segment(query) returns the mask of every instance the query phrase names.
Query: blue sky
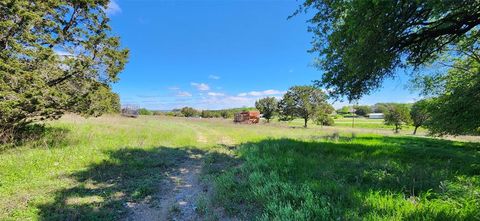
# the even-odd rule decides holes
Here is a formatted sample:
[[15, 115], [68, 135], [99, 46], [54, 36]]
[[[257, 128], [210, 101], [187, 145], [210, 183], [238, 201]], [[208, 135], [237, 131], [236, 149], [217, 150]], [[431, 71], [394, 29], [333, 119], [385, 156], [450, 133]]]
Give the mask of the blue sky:
[[[114, 0], [108, 9], [112, 22], [113, 32], [121, 37], [123, 45], [131, 50], [130, 60], [125, 69], [120, 75], [120, 81], [113, 86], [114, 91], [120, 94], [122, 104], [131, 104], [157, 110], [166, 110], [187, 106], [191, 106], [200, 109], [217, 109], [234, 107], [253, 106], [256, 99], [266, 96], [280, 97], [290, 86], [311, 84], [312, 80], [320, 79], [322, 72], [311, 66], [316, 55], [307, 52], [312, 36], [307, 30], [309, 15], [302, 14], [287, 21], [287, 17], [295, 11], [300, 2], [294, 1], [256, 1], [214, 0], [200, 1]], [[405, 89], [408, 77], [400, 72], [400, 77], [386, 81], [383, 88], [359, 101], [363, 104], [373, 104], [379, 102], [413, 102], [418, 96]], [[346, 103], [336, 102], [333, 106], [340, 107]]]

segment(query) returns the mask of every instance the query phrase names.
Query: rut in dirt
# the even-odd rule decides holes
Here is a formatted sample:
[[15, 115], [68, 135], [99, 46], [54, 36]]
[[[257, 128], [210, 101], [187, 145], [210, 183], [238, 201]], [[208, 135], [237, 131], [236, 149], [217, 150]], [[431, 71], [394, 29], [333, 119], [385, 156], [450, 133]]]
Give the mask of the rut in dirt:
[[207, 189], [200, 183], [199, 176], [202, 166], [202, 154], [191, 152], [187, 158], [183, 159], [175, 169], [167, 173], [165, 178], [160, 185], [160, 190], [153, 202], [134, 203], [130, 203], [127, 205], [131, 212], [126, 220], [132, 221], [137, 220], [146, 221], [153, 220], [151, 221], [176, 220], [198, 220], [199, 218], [196, 211], [197, 207], [196, 205], [198, 196]]

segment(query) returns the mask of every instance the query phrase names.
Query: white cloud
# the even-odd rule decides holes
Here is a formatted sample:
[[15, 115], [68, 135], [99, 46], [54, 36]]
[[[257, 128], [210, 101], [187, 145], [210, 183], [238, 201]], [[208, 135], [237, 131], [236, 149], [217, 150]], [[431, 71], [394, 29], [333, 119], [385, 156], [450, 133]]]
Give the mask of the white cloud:
[[211, 96], [209, 97], [203, 98], [199, 100], [194, 104], [193, 105], [199, 108], [204, 109], [223, 109], [227, 108], [244, 107], [252, 107], [257, 99], [255, 98], [250, 97], [228, 96]]
[[176, 86], [172, 86], [167, 89], [171, 90], [180, 90], [180, 88]]
[[271, 90], [259, 91], [254, 91], [241, 93], [236, 96], [242, 97], [249, 96], [253, 96], [257, 97], [262, 96], [281, 95], [285, 93], [286, 92], [282, 91], [270, 89]]
[[210, 90], [210, 89], [209, 85], [208, 85], [204, 83], [198, 83], [192, 82], [191, 85], [195, 87], [199, 90], [202, 91], [206, 91]]
[[116, 0], [110, 0], [110, 1], [105, 12], [110, 15], [114, 15], [122, 12], [122, 10], [118, 3], [117, 4]]
[[217, 96], [215, 97], [224, 96], [226, 95], [222, 93], [221, 93], [209, 92], [208, 95], [211, 96], [215, 96], [213, 97]]
[[176, 96], [181, 97], [192, 97], [192, 94], [188, 92], [184, 91], [179, 91]]
[[209, 75], [209, 79], [218, 80], [220, 79], [220, 77], [215, 75]]

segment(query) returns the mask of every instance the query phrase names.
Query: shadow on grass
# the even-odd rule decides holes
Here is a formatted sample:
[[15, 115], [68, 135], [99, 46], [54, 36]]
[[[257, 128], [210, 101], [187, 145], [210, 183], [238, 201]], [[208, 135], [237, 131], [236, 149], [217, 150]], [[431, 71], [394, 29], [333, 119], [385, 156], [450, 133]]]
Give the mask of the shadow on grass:
[[[390, 217], [412, 219], [473, 219], [478, 218], [478, 195], [474, 193], [480, 189], [480, 143], [464, 143], [435, 139], [408, 137], [360, 137], [350, 138], [333, 135], [322, 140], [308, 142], [289, 139], [274, 139], [245, 144], [238, 150], [245, 162], [241, 168], [230, 170], [216, 181], [219, 188], [217, 198], [231, 214], [253, 214], [264, 219], [304, 219], [308, 220], [329, 219], [353, 219]], [[250, 205], [243, 212], [240, 205]], [[253, 216], [245, 216], [247, 220]]]
[[151, 197], [155, 197], [156, 193], [170, 190], [165, 190], [160, 181], [166, 177], [166, 173], [176, 172], [177, 166], [186, 160], [192, 160], [189, 156], [204, 154], [202, 151], [189, 148], [180, 148], [158, 147], [156, 148], [143, 149], [137, 148], [124, 148], [108, 152], [109, 158], [105, 161], [90, 166], [84, 170], [75, 173], [70, 176], [78, 185], [72, 188], [65, 189], [55, 193], [55, 200], [51, 203], [39, 206], [41, 220], [118, 220], [126, 216], [127, 212], [126, 202], [138, 202]]
[[55, 127], [50, 127], [40, 124], [34, 124], [28, 126], [22, 130], [17, 132], [11, 140], [7, 143], [0, 143], [0, 153], [7, 150], [15, 148], [21, 146], [27, 146], [32, 148], [53, 147], [64, 147], [73, 144], [77, 141], [69, 140], [70, 129]]

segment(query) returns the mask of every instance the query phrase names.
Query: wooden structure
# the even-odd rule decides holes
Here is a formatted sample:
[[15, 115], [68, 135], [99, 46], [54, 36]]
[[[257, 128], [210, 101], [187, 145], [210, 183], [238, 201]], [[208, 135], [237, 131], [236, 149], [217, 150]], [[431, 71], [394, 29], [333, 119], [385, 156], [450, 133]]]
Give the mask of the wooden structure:
[[258, 111], [243, 111], [245, 112], [240, 112], [235, 114], [234, 118], [234, 122], [237, 123], [254, 124], [259, 123], [260, 119], [260, 112]]
[[122, 106], [121, 112], [122, 116], [128, 117], [137, 118], [139, 114], [138, 109], [136, 106], [128, 105], [123, 107]]

